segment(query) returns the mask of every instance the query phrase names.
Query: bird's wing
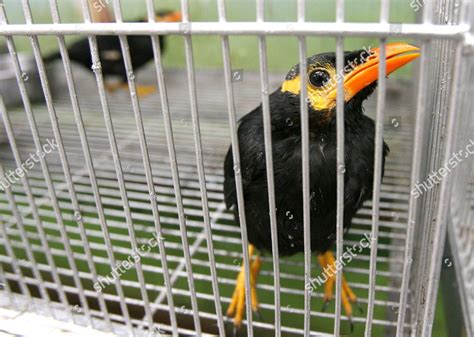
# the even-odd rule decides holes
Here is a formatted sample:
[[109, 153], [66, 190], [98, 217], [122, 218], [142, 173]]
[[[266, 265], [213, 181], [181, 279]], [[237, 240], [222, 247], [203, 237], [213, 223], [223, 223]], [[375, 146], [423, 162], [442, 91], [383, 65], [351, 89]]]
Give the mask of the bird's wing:
[[[266, 184], [266, 170], [263, 134], [259, 128], [263, 127], [261, 108], [259, 107], [245, 116], [240, 120], [238, 130], [240, 150], [240, 175], [242, 179], [243, 190], [245, 191], [250, 184]], [[232, 206], [237, 204], [237, 199], [235, 177], [235, 171], [232, 150], [231, 146], [227, 153], [224, 164], [224, 195], [227, 208], [231, 208]]]
[[90, 67], [92, 60], [89, 42], [87, 38], [82, 38], [72, 43], [68, 48], [69, 56], [71, 60], [84, 66], [85, 67]]

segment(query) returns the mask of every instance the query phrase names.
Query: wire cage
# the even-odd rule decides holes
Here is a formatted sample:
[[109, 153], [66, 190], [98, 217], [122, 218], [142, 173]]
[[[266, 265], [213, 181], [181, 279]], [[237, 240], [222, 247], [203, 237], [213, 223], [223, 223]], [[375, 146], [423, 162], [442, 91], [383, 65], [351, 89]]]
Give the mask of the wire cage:
[[[474, 258], [472, 149], [474, 120], [469, 104], [474, 93], [473, 31], [474, 7], [470, 0], [411, 1], [410, 8], [417, 8], [416, 23], [389, 23], [390, 1], [380, 0], [379, 18], [373, 23], [345, 22], [345, 1], [335, 1], [335, 20], [328, 22], [307, 19], [315, 4], [301, 0], [295, 4], [297, 21], [267, 21], [269, 1], [257, 0], [252, 21], [229, 21], [228, 1], [216, 0], [216, 21], [191, 21], [189, 0], [181, 0], [182, 22], [154, 22], [155, 5], [152, 0], [144, 0], [149, 22], [124, 22], [120, 0], [106, 1], [112, 5], [116, 22], [92, 23], [90, 3], [80, 0], [83, 23], [62, 23], [57, 0], [44, 1], [51, 15], [50, 23], [36, 23], [28, 0], [16, 3], [26, 22], [9, 24], [9, 8], [0, 1], [0, 34], [5, 39], [9, 60], [23, 108], [5, 107], [6, 96], [0, 106], [4, 131], [0, 135], [0, 283], [0, 306], [43, 315], [123, 336], [233, 335], [231, 320], [225, 316], [240, 268], [250, 271], [245, 219], [235, 227], [233, 214], [223, 204], [223, 160], [230, 143], [234, 146], [234, 159], [240, 158], [237, 148], [237, 119], [262, 103], [264, 116], [269, 116], [269, 94], [282, 83], [282, 73], [269, 72], [268, 39], [293, 38], [298, 55], [289, 63], [305, 65], [309, 40], [320, 36], [334, 41], [339, 71], [346, 38], [377, 39], [383, 48], [389, 39], [412, 39], [421, 49], [421, 59], [411, 80], [386, 81], [386, 59], [380, 62], [377, 94], [366, 104], [366, 110], [376, 121], [376, 172], [381, 172], [382, 136], [391, 147], [382, 183], [380, 174], [375, 174], [373, 196], [355, 216], [351, 230], [343, 236], [342, 219], [338, 216], [335, 252], [339, 261], [346, 246], [356, 245], [369, 236], [374, 242], [343, 268], [363, 310], [354, 313], [352, 333], [341, 306], [341, 270], [338, 274], [335, 301], [323, 312], [322, 291], [311, 292], [307, 285], [320, 271], [306, 241], [304, 254], [278, 259], [276, 243], [271, 254], [264, 256], [258, 287], [261, 317], [252, 316], [250, 301], [246, 301], [246, 316], [241, 334], [269, 336], [381, 335], [392, 336], [432, 336], [440, 278], [450, 274], [449, 283], [458, 285], [446, 294], [459, 299], [450, 311], [453, 330], [470, 337], [474, 332]], [[128, 79], [129, 95], [106, 93], [96, 40], [99, 35], [119, 35]], [[158, 94], [142, 99], [137, 94], [137, 82], [126, 35], [149, 35], [154, 49], [154, 62], [142, 79], [158, 84]], [[223, 67], [219, 70], [195, 69], [196, 37], [217, 38]], [[89, 73], [79, 71], [67, 55], [67, 36], [87, 36], [92, 55], [94, 84]], [[258, 68], [255, 72], [233, 68], [232, 37], [253, 37]], [[181, 36], [186, 69], [164, 69], [158, 35]], [[344, 213], [344, 122], [338, 123], [338, 215]], [[45, 36], [54, 37], [61, 54], [61, 62], [52, 70], [44, 64], [40, 43]], [[302, 160], [303, 184], [308, 181], [308, 126], [302, 123]], [[451, 172], [426, 189], [426, 183], [459, 152], [463, 151]], [[28, 66], [18, 51], [17, 37], [27, 37], [35, 62]], [[270, 118], [265, 119], [266, 149], [271, 149]], [[310, 190], [303, 186], [304, 212], [309, 215]], [[18, 168], [29, 168], [9, 184], [5, 178]], [[302, 90], [301, 117], [307, 121], [306, 91]], [[236, 181], [242, 190], [239, 160], [234, 160]], [[42, 88], [40, 103], [33, 99], [34, 83]], [[271, 151], [267, 151], [267, 176], [272, 177]], [[337, 104], [337, 121], [343, 121], [343, 104]], [[303, 227], [308, 238], [310, 219], [306, 216]], [[246, 298], [250, 298], [250, 279], [246, 278]], [[342, 90], [338, 90], [338, 101], [343, 103]], [[274, 203], [270, 182], [269, 199]], [[33, 158], [29, 154], [48, 152]]]

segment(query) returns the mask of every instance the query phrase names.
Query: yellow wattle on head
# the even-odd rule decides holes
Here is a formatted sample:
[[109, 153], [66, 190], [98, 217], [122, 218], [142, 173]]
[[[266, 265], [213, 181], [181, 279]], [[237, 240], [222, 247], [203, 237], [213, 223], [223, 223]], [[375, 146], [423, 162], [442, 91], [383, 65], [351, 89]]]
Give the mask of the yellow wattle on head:
[[[337, 82], [343, 80], [344, 97], [346, 103], [362, 90], [377, 80], [380, 59], [379, 56], [379, 48], [374, 48], [369, 50], [365, 49], [345, 54], [344, 66], [342, 74], [336, 74], [335, 59], [335, 53], [327, 53], [311, 56], [307, 61], [307, 81], [306, 86], [309, 105], [315, 110], [320, 111], [325, 111], [334, 109], [336, 105], [337, 95]], [[392, 43], [386, 45], [386, 74], [388, 75], [397, 69], [417, 58], [419, 55], [419, 48], [405, 43]], [[299, 66], [294, 66], [282, 84], [281, 91], [299, 95], [301, 88], [301, 78], [299, 74]]]

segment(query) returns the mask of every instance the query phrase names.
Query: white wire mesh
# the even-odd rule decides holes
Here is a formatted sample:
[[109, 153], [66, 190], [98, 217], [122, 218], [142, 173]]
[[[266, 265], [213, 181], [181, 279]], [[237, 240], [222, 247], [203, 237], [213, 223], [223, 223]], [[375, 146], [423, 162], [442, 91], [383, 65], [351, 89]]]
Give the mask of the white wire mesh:
[[[221, 310], [229, 303], [243, 251], [247, 250], [246, 233], [231, 224], [234, 216], [223, 207], [222, 184], [223, 180], [222, 163], [231, 133], [235, 144], [236, 118], [263, 101], [265, 106], [269, 90], [277, 87], [282, 77], [267, 73], [265, 36], [275, 34], [299, 36], [300, 63], [305, 61], [307, 35], [337, 36], [338, 67], [341, 68], [343, 38], [356, 35], [382, 38], [382, 46], [388, 36], [421, 38], [423, 55], [417, 106], [411, 86], [396, 89], [402, 96], [392, 95], [381, 74], [377, 109], [371, 100], [366, 111], [376, 111], [379, 146], [382, 134], [392, 148], [382, 185], [376, 186], [381, 177], [375, 177], [374, 203], [367, 203], [355, 218], [350, 234], [344, 237], [344, 245], [355, 245], [371, 231], [379, 241], [369, 254], [360, 254], [344, 270], [359, 296], [364, 312], [353, 317], [357, 332], [365, 330], [366, 336], [397, 332], [401, 336], [412, 331], [413, 317], [409, 313], [415, 310], [409, 288], [413, 233], [412, 222], [421, 206], [410, 200], [410, 191], [418, 177], [416, 166], [423, 161], [421, 142], [415, 150], [412, 173], [412, 145], [424, 119], [414, 120], [426, 110], [424, 100], [432, 83], [426, 81], [432, 38], [446, 38], [460, 49], [469, 28], [465, 25], [433, 26], [427, 20], [422, 24], [404, 24], [395, 30], [388, 23], [388, 0], [382, 7], [383, 18], [380, 24], [344, 23], [342, 1], [338, 7], [337, 23], [306, 23], [304, 2], [299, 2], [297, 22], [290, 24], [263, 22], [264, 6], [261, 2], [257, 23], [226, 23], [224, 1], [220, 2], [219, 23], [189, 22], [187, 1], [182, 1], [184, 23], [190, 28], [187, 32], [178, 24], [122, 24], [119, 1], [114, 1], [118, 24], [88, 25], [60, 24], [51, 0], [54, 25], [0, 25], [0, 34], [6, 36], [11, 55], [16, 56], [11, 35], [34, 35], [31, 39], [46, 96], [46, 105], [30, 105], [19, 63], [14, 65], [27, 112], [1, 110], [10, 144], [2, 144], [0, 175], [21, 165], [28, 154], [39, 150], [43, 144], [55, 139], [59, 150], [42, 159], [40, 167], [34, 166], [23, 180], [0, 194], [1, 255], [2, 279], [9, 302], [33, 304], [36, 311], [42, 311], [40, 297], [57, 318], [62, 318], [60, 311], [77, 323], [126, 335], [142, 334], [148, 329], [159, 332], [229, 334], [229, 325]], [[161, 95], [141, 101], [137, 96], [134, 76], [129, 78], [131, 104], [125, 95], [107, 96], [99, 66], [95, 72], [99, 95], [87, 76], [72, 76], [62, 34], [87, 34], [94, 54], [96, 50], [95, 34], [184, 34], [187, 72], [163, 73], [158, 44], [155, 40], [155, 63]], [[340, 283], [336, 286], [336, 306], [321, 312], [322, 293], [308, 293], [305, 283], [319, 271], [307, 248], [304, 263], [300, 257], [276, 260], [266, 256], [258, 288], [263, 295], [260, 307], [265, 320], [251, 319], [251, 307], [247, 305], [247, 334], [308, 335], [324, 324], [332, 324], [336, 335], [350, 331], [341, 318]], [[229, 35], [259, 35], [260, 72], [246, 72], [245, 86], [233, 85], [231, 75]], [[36, 34], [57, 34], [64, 61], [66, 79], [58, 78], [60, 88], [52, 100]], [[193, 34], [221, 35], [225, 82], [221, 72], [194, 70], [192, 39]], [[472, 266], [472, 236], [465, 224], [472, 222], [472, 198], [467, 202], [455, 202], [453, 207], [455, 243], [469, 242], [459, 246], [459, 255], [466, 265]], [[110, 275], [113, 268], [149, 242], [155, 233], [158, 246], [134, 264], [134, 268], [97, 293], [94, 284]], [[466, 185], [470, 171], [466, 169], [454, 180], [454, 191], [460, 195], [472, 193], [472, 185]], [[128, 73], [132, 73], [126, 39], [120, 38]], [[472, 270], [466, 267], [461, 274], [464, 289], [472, 289], [469, 277]], [[338, 229], [337, 257], [342, 255], [342, 227]], [[342, 217], [343, 186], [339, 185], [339, 210]], [[385, 116], [398, 116], [388, 125], [383, 123]], [[306, 99], [302, 94], [302, 116], [305, 116]], [[425, 309], [429, 325], [433, 318], [432, 313]], [[338, 104], [338, 116], [343, 116], [342, 104]], [[23, 0], [24, 10], [29, 13], [28, 1]], [[436, 274], [437, 260], [429, 272]], [[226, 109], [229, 113], [230, 124], [224, 119]], [[187, 86], [190, 102], [182, 92]], [[153, 5], [148, 1], [149, 14], [153, 13]], [[472, 313], [472, 298], [466, 305]], [[245, 269], [249, 269], [249, 261], [244, 257]], [[251, 295], [247, 278], [247, 299]], [[239, 162], [237, 149], [233, 162]], [[437, 283], [430, 284], [431, 289], [436, 291]], [[420, 332], [429, 334], [431, 326]], [[344, 167], [342, 151], [339, 164]], [[277, 293], [273, 287], [280, 282]]]

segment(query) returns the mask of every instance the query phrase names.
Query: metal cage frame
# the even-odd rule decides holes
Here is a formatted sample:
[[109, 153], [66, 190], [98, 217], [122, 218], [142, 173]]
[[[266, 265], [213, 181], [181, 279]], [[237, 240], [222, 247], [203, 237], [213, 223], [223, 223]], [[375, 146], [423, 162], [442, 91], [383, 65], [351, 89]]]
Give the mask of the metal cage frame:
[[[8, 24], [4, 5], [0, 2], [0, 35], [6, 38], [36, 151], [43, 147], [13, 40], [13, 36], [28, 36], [35, 56], [54, 138], [56, 142], [65, 179], [62, 190], [58, 190], [46, 160], [40, 159], [41, 168], [55, 216], [87, 325], [96, 328], [112, 329], [117, 318], [108, 312], [106, 295], [97, 295], [105, 328], [96, 325], [86, 298], [92, 294], [84, 289], [61, 213], [59, 194], [67, 191], [74, 211], [92, 280], [97, 282], [100, 277], [95, 267], [93, 253], [82, 218], [76, 187], [38, 41], [39, 36], [55, 36], [59, 45], [76, 125], [86, 163], [84, 174], [88, 175], [100, 225], [107, 247], [107, 259], [112, 269], [117, 263], [108, 226], [89, 141], [85, 129], [74, 78], [65, 43], [65, 35], [83, 35], [88, 37], [92, 53], [94, 72], [127, 229], [133, 252], [139, 249], [132, 218], [130, 201], [120, 156], [121, 150], [104, 84], [96, 39], [96, 35], [119, 35], [127, 73], [134, 75], [126, 35], [150, 35], [153, 43], [155, 65], [173, 185], [183, 252], [181, 269], [187, 276], [193, 323], [192, 331], [179, 327], [173, 300], [174, 275], [169, 273], [164, 241], [158, 241], [164, 284], [159, 300], [152, 303], [148, 293], [141, 262], [137, 260], [136, 267], [144, 312], [144, 323], [131, 319], [125, 294], [119, 278], [114, 280], [126, 334], [137, 335], [139, 328], [174, 334], [187, 333], [203, 334], [194, 281], [192, 255], [196, 246], [189, 241], [177, 157], [176, 142], [174, 138], [158, 35], [184, 35], [186, 64], [195, 156], [204, 234], [200, 242], [206, 242], [215, 311], [215, 319], [220, 336], [225, 336], [225, 329], [214, 248], [208, 184], [203, 156], [192, 42], [193, 35], [220, 36], [225, 78], [225, 86], [240, 217], [242, 252], [248, 251], [247, 237], [236, 122], [235, 101], [230, 56], [229, 35], [258, 36], [261, 92], [264, 119], [265, 149], [272, 237], [274, 300], [274, 316], [273, 331], [277, 337], [291, 332], [310, 336], [311, 294], [307, 286], [304, 291], [304, 323], [299, 331], [283, 330], [281, 324], [280, 264], [278, 259], [269, 100], [270, 91], [266, 49], [266, 36], [293, 36], [298, 38], [300, 67], [306, 68], [306, 37], [315, 36], [335, 37], [336, 41], [337, 72], [343, 69], [343, 42], [345, 37], [372, 37], [380, 39], [381, 51], [377, 94], [375, 171], [371, 219], [371, 236], [378, 239], [380, 212], [382, 152], [386, 87], [385, 45], [388, 38], [411, 38], [421, 42], [421, 59], [418, 77], [416, 113], [410, 183], [411, 189], [450, 157], [456, 146], [467, 140], [473, 124], [468, 102], [473, 93], [474, 6], [471, 0], [427, 1], [423, 3], [423, 15], [417, 24], [389, 24], [389, 0], [381, 0], [380, 21], [376, 23], [344, 23], [344, 0], [337, 0], [336, 22], [305, 22], [306, 1], [297, 0], [297, 22], [266, 22], [264, 16], [265, 2], [257, 1], [256, 22], [227, 22], [225, 0], [218, 0], [218, 22], [191, 22], [189, 15], [189, 0], [181, 0], [182, 23], [155, 23], [153, 0], [146, 0], [149, 23], [123, 23], [120, 0], [112, 0], [116, 23], [92, 23], [87, 0], [81, 0], [84, 22], [77, 24], [62, 24], [56, 0], [49, 0], [53, 24], [34, 24], [28, 0], [21, 0], [27, 24]], [[466, 295], [462, 303], [466, 334], [472, 335], [474, 328], [472, 213], [473, 206], [465, 185], [473, 176], [468, 167], [462, 174], [447, 177], [421, 199], [410, 196], [408, 203], [407, 235], [403, 253], [402, 275], [395, 324], [389, 335], [431, 336], [445, 240], [448, 231], [455, 262], [457, 279]], [[16, 256], [4, 221], [0, 217], [1, 241], [8, 255], [2, 262], [10, 264], [17, 276], [16, 280], [27, 304], [35, 301], [28, 286], [34, 278], [40, 297], [50, 315], [58, 308], [73, 322], [74, 316], [49, 247], [37, 200], [27, 177], [21, 177], [29, 213], [37, 227], [58, 296], [58, 304], [51, 300], [24, 227], [27, 216], [18, 208], [15, 193], [8, 187], [3, 194], [9, 203], [31, 267], [32, 276], [26, 276]], [[156, 235], [163, 236], [160, 218], [160, 210], [142, 113], [134, 76], [129, 76], [130, 97]], [[308, 108], [306, 86], [301, 86], [302, 152], [305, 248], [304, 253], [304, 281], [307, 285], [311, 279], [309, 161]], [[344, 147], [344, 102], [342, 84], [339, 80], [337, 102], [337, 218], [336, 257], [340, 260], [343, 253]], [[378, 243], [377, 239], [371, 247], [365, 336], [370, 336], [374, 317], [376, 267]], [[16, 165], [21, 166], [22, 161], [12, 122], [3, 102], [0, 111]], [[242, 253], [246, 277], [246, 323], [248, 337], [254, 335], [250, 295], [249, 257]], [[338, 270], [333, 335], [341, 334], [341, 270]], [[158, 324], [152, 316], [158, 307], [169, 311], [170, 324]], [[430, 95], [430, 89], [442, 81], [445, 88]], [[4, 281], [5, 292], [12, 298], [17, 297]], [[0, 177], [6, 172], [0, 162]], [[430, 73], [429, 64], [437, 69]], [[470, 265], [466, 272], [460, 267]], [[301, 82], [306, 83], [304, 71]]]

